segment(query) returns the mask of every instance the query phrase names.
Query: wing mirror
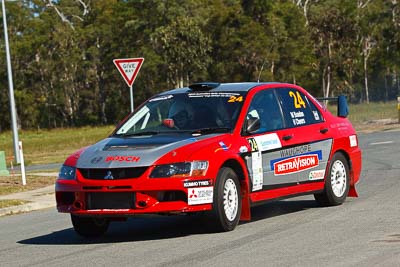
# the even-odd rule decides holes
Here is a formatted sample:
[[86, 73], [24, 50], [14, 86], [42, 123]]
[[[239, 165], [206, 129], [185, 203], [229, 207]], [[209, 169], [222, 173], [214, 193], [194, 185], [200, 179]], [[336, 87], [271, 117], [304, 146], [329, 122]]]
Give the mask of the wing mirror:
[[252, 118], [248, 118], [245, 123], [245, 131], [247, 134], [251, 134], [259, 130], [261, 126], [259, 118], [258, 118], [250, 117]]
[[347, 103], [346, 96], [342, 95], [339, 95], [338, 98], [338, 105], [337, 116], [345, 118], [348, 116], [349, 112], [348, 104]]

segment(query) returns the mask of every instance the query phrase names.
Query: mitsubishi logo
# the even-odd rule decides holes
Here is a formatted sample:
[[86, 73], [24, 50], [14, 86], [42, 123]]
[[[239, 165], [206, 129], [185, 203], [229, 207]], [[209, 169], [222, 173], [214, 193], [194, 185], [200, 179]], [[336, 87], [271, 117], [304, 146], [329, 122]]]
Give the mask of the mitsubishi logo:
[[110, 180], [114, 179], [114, 178], [111, 171], [107, 171], [107, 173], [105, 177], [103, 178], [106, 180]]
[[190, 194], [189, 198], [197, 198], [198, 197], [196, 193], [195, 194], [195, 190], [193, 189], [191, 194]]

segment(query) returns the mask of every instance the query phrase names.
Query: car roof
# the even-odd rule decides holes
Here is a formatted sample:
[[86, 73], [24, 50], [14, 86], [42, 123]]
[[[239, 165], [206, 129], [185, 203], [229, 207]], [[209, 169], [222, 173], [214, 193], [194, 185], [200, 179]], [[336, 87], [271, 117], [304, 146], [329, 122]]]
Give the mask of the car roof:
[[[242, 83], [224, 83], [216, 84], [218, 83], [213, 83], [214, 87], [212, 89], [198, 90], [194, 90], [188, 87], [180, 88], [175, 89], [160, 93], [159, 96], [162, 95], [177, 94], [181, 93], [196, 92], [205, 92], [203, 91], [210, 92], [247, 92], [251, 89], [257, 86], [268, 84], [281, 84], [277, 82], [244, 82]], [[209, 83], [205, 83], [203, 84], [207, 84]]]

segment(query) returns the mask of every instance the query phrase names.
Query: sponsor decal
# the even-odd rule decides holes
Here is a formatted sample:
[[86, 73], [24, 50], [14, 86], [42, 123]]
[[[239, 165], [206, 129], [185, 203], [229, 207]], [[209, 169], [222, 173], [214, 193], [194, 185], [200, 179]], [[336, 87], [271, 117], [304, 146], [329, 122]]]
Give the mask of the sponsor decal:
[[[197, 93], [190, 93], [189, 92], [188, 97], [201, 98], [218, 97], [224, 97], [228, 98], [237, 97], [237, 98], [241, 96], [240, 95], [239, 93], [219, 92], [201, 92]], [[242, 100], [243, 102], [243, 99]]]
[[319, 121], [320, 119], [318, 112], [319, 111], [313, 111], [313, 114], [316, 121]]
[[258, 151], [258, 145], [255, 139], [253, 138], [248, 138], [247, 140], [249, 143], [251, 150], [251, 152], [255, 152]]
[[280, 152], [282, 158], [296, 156], [294, 155], [304, 154], [310, 152], [311, 152], [311, 145], [307, 144], [309, 145], [304, 145], [291, 148], [282, 150], [281, 153]]
[[104, 157], [99, 156], [101, 157], [97, 157], [93, 158], [90, 162], [93, 164], [96, 164], [100, 162], [103, 158]]
[[292, 111], [294, 112], [290, 112], [290, 114], [292, 118], [293, 124], [296, 125], [302, 125], [306, 123], [306, 122], [304, 118], [304, 113], [301, 111]]
[[272, 134], [260, 135], [262, 136], [257, 136], [254, 138], [256, 141], [260, 150], [263, 151], [271, 150], [274, 149], [283, 147], [281, 145], [280, 139], [276, 133], [270, 133]]
[[304, 113], [301, 111], [292, 111], [294, 112], [290, 112], [290, 114], [292, 118], [292, 119], [297, 118], [302, 118], [304, 117]]
[[162, 96], [154, 98], [149, 100], [149, 102], [159, 101], [162, 100], [166, 100], [174, 97], [172, 96], [174, 95], [169, 95], [167, 96]]
[[213, 152], [217, 152], [222, 150], [224, 151], [228, 151], [230, 149], [231, 145], [231, 144], [228, 146], [227, 147], [225, 143], [221, 141], [220, 143], [219, 141], [220, 148], [218, 148]]
[[115, 161], [122, 162], [136, 162], [140, 161], [140, 157], [136, 156], [108, 156], [105, 160], [105, 162]]
[[350, 137], [349, 135], [350, 147], [355, 147], [359, 144], [357, 144], [357, 139], [356, 135], [351, 135]]
[[188, 204], [190, 205], [205, 204], [212, 203], [213, 201], [213, 186], [208, 186], [210, 187], [201, 187], [188, 189]]
[[317, 154], [310, 154], [306, 155], [303, 155], [285, 159], [274, 163], [273, 165], [274, 167], [274, 174], [277, 175], [284, 175], [303, 171], [308, 169], [313, 168], [319, 165], [319, 161], [318, 156]]
[[185, 181], [184, 180], [183, 185], [185, 188], [200, 187], [210, 186], [212, 185], [212, 181], [211, 179], [209, 180], [193, 180]]
[[247, 139], [250, 145], [251, 151], [251, 172], [250, 172], [253, 188], [252, 186], [252, 191], [254, 191], [262, 189], [263, 181], [263, 175], [262, 158], [262, 154], [260, 149], [261, 145], [261, 143], [260, 145], [261, 140], [255, 138], [251, 138]]
[[246, 146], [242, 146], [239, 148], [239, 152], [242, 153], [247, 153], [248, 152], [248, 148]]
[[309, 180], [319, 180], [324, 179], [325, 174], [325, 170], [314, 170], [316, 171], [311, 171], [309, 174]]

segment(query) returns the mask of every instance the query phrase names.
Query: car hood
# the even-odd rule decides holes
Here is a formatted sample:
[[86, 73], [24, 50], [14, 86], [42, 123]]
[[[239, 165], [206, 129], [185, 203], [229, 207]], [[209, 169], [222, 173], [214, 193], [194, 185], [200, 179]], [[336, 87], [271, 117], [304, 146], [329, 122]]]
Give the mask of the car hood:
[[169, 152], [195, 142], [199, 142], [222, 134], [212, 134], [194, 137], [189, 134], [180, 134], [178, 135], [166, 135], [146, 136], [122, 138], [118, 137], [113, 137], [107, 138], [87, 148], [80, 156], [77, 162], [77, 168], [115, 168], [138, 167], [149, 166], [153, 164], [161, 157]]

